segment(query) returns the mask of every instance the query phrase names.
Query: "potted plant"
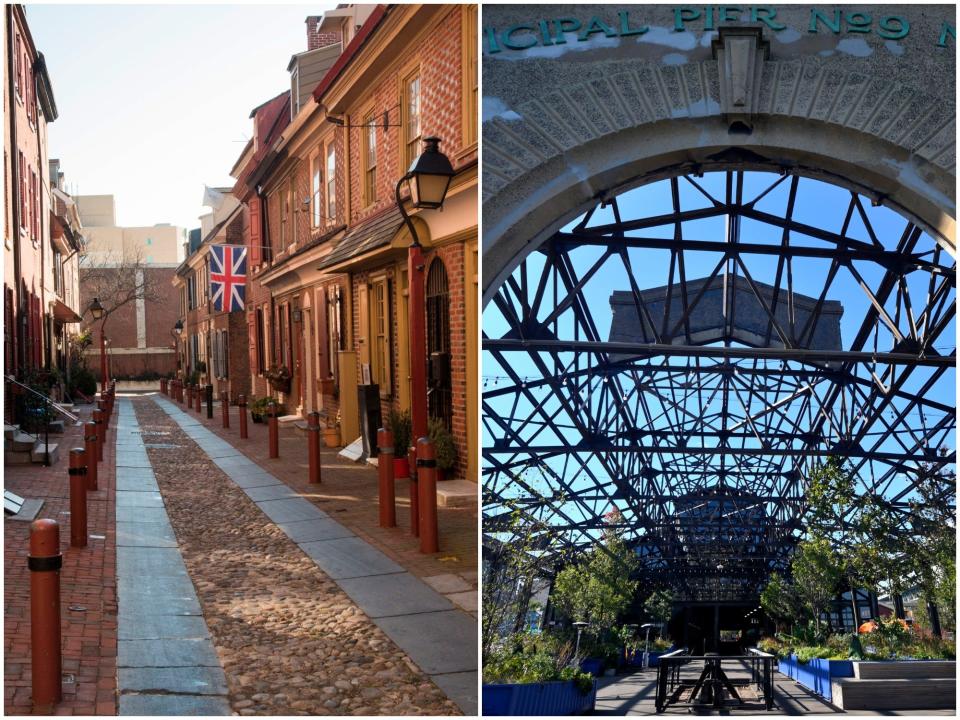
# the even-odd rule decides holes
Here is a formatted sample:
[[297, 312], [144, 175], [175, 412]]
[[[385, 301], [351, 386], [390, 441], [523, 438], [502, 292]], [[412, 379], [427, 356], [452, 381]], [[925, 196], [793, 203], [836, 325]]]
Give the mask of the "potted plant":
[[394, 478], [409, 478], [410, 474], [408, 459], [408, 451], [410, 446], [412, 433], [412, 422], [409, 410], [399, 411], [391, 410], [388, 419], [388, 428], [393, 433], [394, 453], [393, 465], [394, 469]]
[[269, 369], [264, 373], [270, 384], [277, 392], [290, 393], [290, 387], [291, 375], [289, 369], [283, 365], [271, 365]]
[[267, 418], [267, 412], [269, 403], [273, 401], [276, 405], [277, 416], [284, 415], [286, 411], [284, 405], [276, 399], [269, 396], [265, 396], [252, 400], [249, 405], [251, 416], [254, 422], [259, 423], [265, 422]]
[[340, 433], [339, 429], [340, 419], [339, 411], [335, 420], [329, 420], [328, 418], [327, 424], [323, 431], [324, 442], [326, 447], [331, 448], [337, 448], [340, 444]]
[[438, 481], [447, 479], [447, 473], [455, 466], [457, 458], [456, 447], [452, 435], [443, 422], [435, 418], [430, 418], [428, 425], [428, 435], [434, 446], [438, 473], [436, 477]]

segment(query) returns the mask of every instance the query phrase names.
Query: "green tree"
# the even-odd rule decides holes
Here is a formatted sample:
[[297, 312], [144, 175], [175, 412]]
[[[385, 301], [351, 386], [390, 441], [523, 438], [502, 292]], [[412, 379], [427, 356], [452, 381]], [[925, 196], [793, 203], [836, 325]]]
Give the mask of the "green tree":
[[786, 579], [775, 571], [771, 576], [760, 597], [760, 604], [767, 615], [774, 620], [779, 632], [781, 625], [797, 617], [800, 611], [796, 588]]
[[638, 561], [634, 552], [627, 546], [615, 524], [617, 518], [611, 515], [610, 519], [612, 527], [606, 528], [601, 542], [586, 552], [579, 563], [566, 566], [557, 576], [554, 586], [552, 598], [559, 608], [575, 621], [581, 621], [590, 623], [590, 634], [597, 636], [612, 628], [618, 618], [630, 605], [636, 593], [638, 582], [630, 579], [638, 568]]
[[651, 618], [656, 621], [665, 624], [670, 620], [672, 616], [674, 599], [672, 592], [667, 589], [661, 589], [652, 593], [647, 599], [644, 604], [644, 609]]
[[791, 567], [794, 580], [798, 593], [805, 604], [814, 615], [818, 636], [820, 632], [820, 616], [825, 611], [836, 594], [841, 577], [840, 560], [827, 538], [815, 537], [799, 543]]

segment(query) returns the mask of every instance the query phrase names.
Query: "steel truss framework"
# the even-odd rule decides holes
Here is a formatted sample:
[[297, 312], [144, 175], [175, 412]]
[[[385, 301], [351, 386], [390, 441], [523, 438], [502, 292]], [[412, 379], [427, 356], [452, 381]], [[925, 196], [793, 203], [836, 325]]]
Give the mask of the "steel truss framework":
[[[533, 525], [544, 553], [578, 552], [596, 543], [605, 527], [615, 521], [635, 546], [649, 580], [670, 582], [681, 596], [696, 600], [754, 598], [773, 569], [783, 569], [804, 529], [805, 479], [814, 465], [829, 456], [843, 457], [857, 478], [857, 494], [880, 494], [902, 511], [902, 531], [909, 534], [908, 506], [918, 499], [915, 483], [920, 466], [946, 468], [955, 462], [955, 259], [920, 228], [883, 208], [874, 210], [860, 195], [801, 176], [731, 170], [700, 176], [683, 175], [606, 199], [530, 253], [494, 294], [484, 313], [483, 472], [484, 532], [491, 541], [508, 541], [517, 510]], [[830, 203], [830, 212], [809, 212], [812, 203]]]

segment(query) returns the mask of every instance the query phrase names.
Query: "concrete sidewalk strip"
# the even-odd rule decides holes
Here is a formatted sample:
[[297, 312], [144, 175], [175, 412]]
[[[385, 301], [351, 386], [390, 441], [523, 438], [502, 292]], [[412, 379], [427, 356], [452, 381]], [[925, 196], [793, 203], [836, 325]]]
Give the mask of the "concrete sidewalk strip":
[[477, 620], [459, 610], [451, 610], [378, 618], [373, 620], [396, 644], [403, 648], [423, 671], [431, 675], [477, 670]]
[[299, 543], [302, 550], [310, 556], [325, 573], [336, 580], [376, 575], [403, 573], [405, 569], [378, 550], [356, 536], [336, 539]]
[[478, 705], [477, 689], [478, 685], [478, 671], [472, 671], [438, 674], [432, 675], [431, 679], [451, 698], [456, 698], [461, 707], [469, 706], [473, 708], [475, 713]]
[[241, 488], [248, 497], [255, 502], [292, 498], [300, 498], [299, 494], [291, 489], [286, 484], [280, 483], [276, 484], [246, 488]]
[[169, 522], [144, 523], [130, 522], [116, 522], [116, 543], [118, 547], [159, 547], [174, 548], [178, 546], [174, 531]]
[[132, 716], [202, 716], [231, 715], [230, 705], [224, 698], [213, 696], [179, 695], [125, 695], [120, 697], [120, 714]]
[[261, 501], [255, 503], [274, 523], [320, 519], [329, 517], [326, 513], [318, 509], [310, 501], [297, 497], [293, 498]]
[[118, 641], [127, 640], [137, 640], [170, 639], [209, 638], [209, 633], [204, 618], [197, 615], [141, 615], [133, 622], [125, 622], [122, 629], [118, 631]]
[[148, 492], [116, 491], [116, 504], [118, 508], [125, 507], [148, 508], [163, 508], [163, 501], [159, 492]]
[[271, 485], [284, 484], [274, 476], [261, 470], [257, 466], [257, 470], [246, 471], [242, 469], [228, 469], [220, 468], [224, 473], [228, 475], [235, 484], [242, 489], [246, 489]]
[[160, 492], [155, 477], [143, 475], [131, 475], [124, 472], [116, 474], [116, 490], [122, 492]]
[[221, 667], [218, 658], [208, 637], [165, 639], [118, 640], [118, 665], [126, 668], [149, 667]]
[[294, 543], [299, 543], [348, 537], [352, 537], [353, 533], [342, 525], [331, 519], [319, 519], [276, 524]]
[[[118, 431], [117, 438], [124, 437], [117, 459], [118, 490], [116, 494], [117, 546], [116, 550], [118, 618], [117, 625], [117, 652], [119, 711], [120, 715], [231, 715], [226, 679], [210, 637], [197, 595], [181, 554], [140, 433], [127, 435]], [[118, 425], [125, 431], [138, 430], [131, 401], [122, 398], [118, 403]]]
[[228, 691], [224, 671], [218, 667], [125, 668], [119, 669], [119, 685], [122, 693], [132, 692], [147, 693], [178, 693], [200, 695], [227, 695]]
[[417, 578], [407, 572], [397, 574], [369, 576], [339, 580], [338, 584], [369, 617], [374, 618], [453, 609], [453, 605], [445, 598], [438, 594]]

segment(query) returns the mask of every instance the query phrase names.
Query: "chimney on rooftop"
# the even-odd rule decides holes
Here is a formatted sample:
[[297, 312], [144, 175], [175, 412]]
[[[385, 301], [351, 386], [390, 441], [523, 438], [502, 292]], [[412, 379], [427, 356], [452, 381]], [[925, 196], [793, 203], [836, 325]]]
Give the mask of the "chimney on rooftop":
[[332, 31], [328, 29], [320, 33], [318, 29], [322, 20], [322, 16], [309, 16], [306, 18], [307, 42], [307, 49], [308, 51], [334, 44], [339, 43], [341, 38], [338, 30]]

